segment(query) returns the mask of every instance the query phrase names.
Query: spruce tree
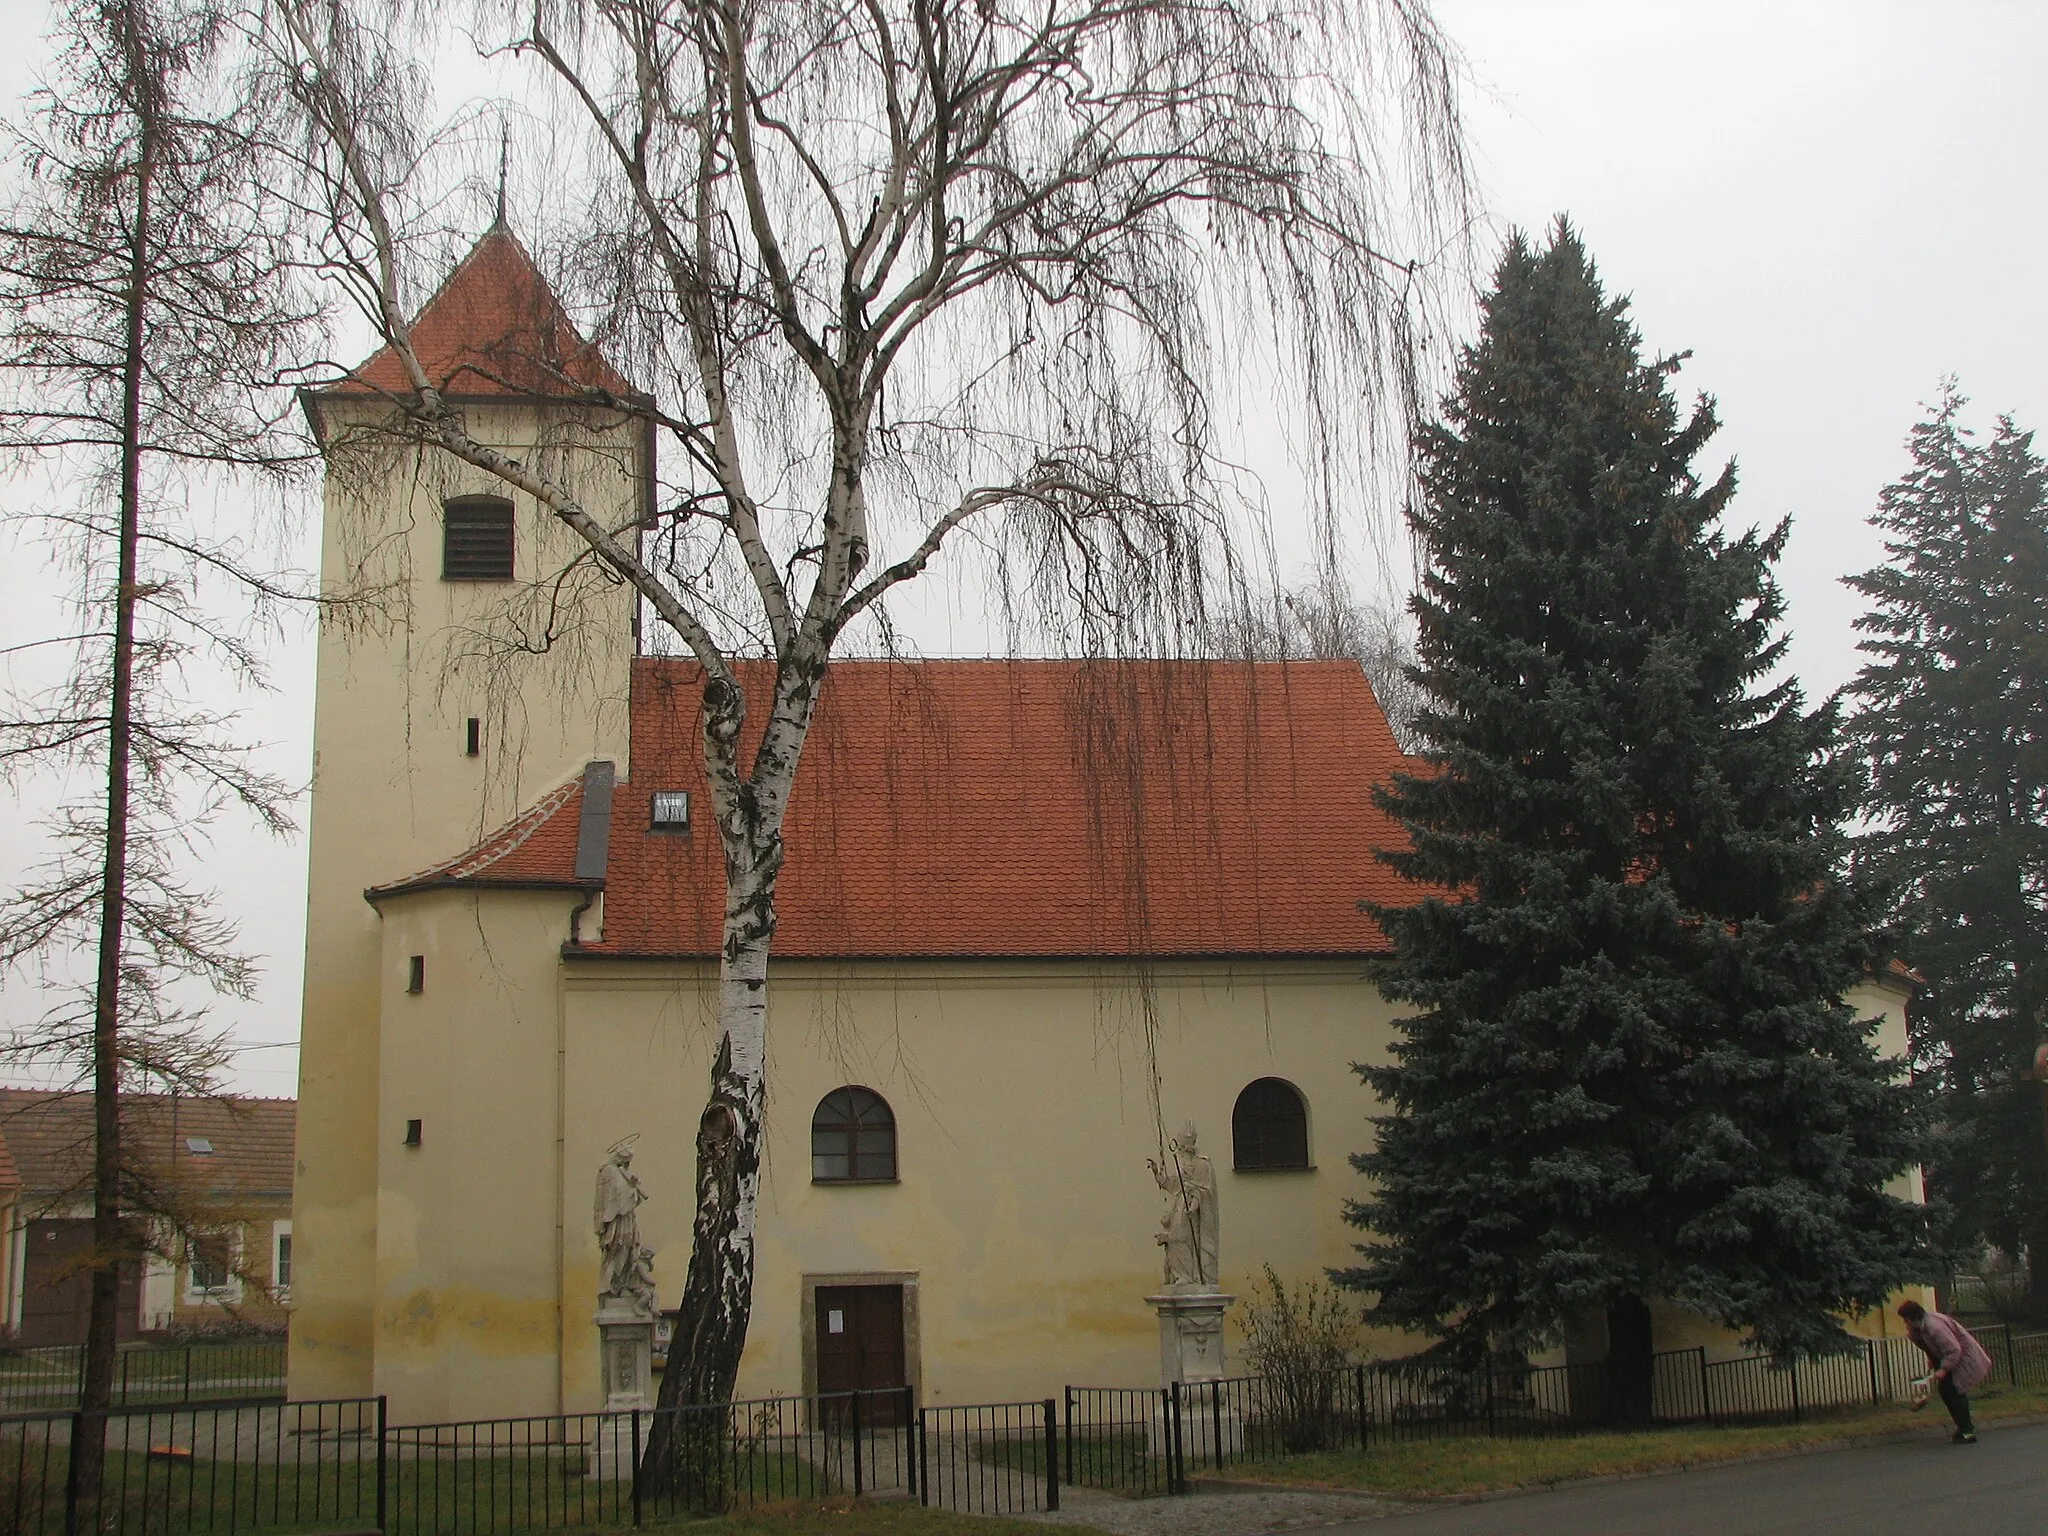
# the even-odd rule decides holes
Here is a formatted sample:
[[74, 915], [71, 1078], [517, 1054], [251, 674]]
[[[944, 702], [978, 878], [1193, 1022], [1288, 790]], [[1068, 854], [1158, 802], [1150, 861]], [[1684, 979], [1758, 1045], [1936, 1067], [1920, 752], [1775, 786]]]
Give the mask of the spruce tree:
[[1901, 950], [1926, 980], [1911, 1009], [1916, 1059], [1938, 1092], [1941, 1126], [1927, 1163], [1931, 1190], [1955, 1218], [1947, 1235], [1959, 1246], [1989, 1239], [2011, 1254], [2032, 1253], [2029, 1312], [2048, 1322], [2048, 1149], [2044, 1149], [2043, 1087], [2022, 1079], [2040, 1042], [2048, 990], [2048, 473], [2028, 434], [2003, 418], [1988, 442], [1977, 442], [1958, 422], [1962, 401], [1951, 387], [1911, 437], [1912, 469], [1884, 492], [1874, 522], [1886, 535], [1889, 563], [1849, 580], [1874, 606], [1859, 623], [1869, 660], [1850, 690], [1861, 704], [1849, 727], [1869, 766], [1868, 833], [1859, 840], [1859, 863], [1890, 895]]
[[1624, 299], [1608, 299], [1579, 239], [1562, 221], [1545, 249], [1513, 237], [1442, 416], [1422, 437], [1421, 496], [1410, 520], [1425, 561], [1417, 612], [1425, 767], [1379, 792], [1412, 841], [1385, 862], [1445, 894], [1377, 913], [1393, 945], [1376, 974], [1385, 993], [1420, 1010], [1402, 1022], [1391, 1065], [1358, 1069], [1387, 1106], [1373, 1150], [1352, 1159], [1375, 1185], [1347, 1214], [1374, 1235], [1342, 1282], [1377, 1294], [1369, 1318], [1431, 1334], [1452, 1359], [1522, 1352], [1554, 1340], [1577, 1318], [1605, 1314], [1611, 1413], [1627, 1421], [1648, 1417], [1654, 1300], [1719, 1320], [1780, 1354], [1840, 1346], [1842, 1311], [1877, 1304], [1912, 1270], [1920, 1216], [1884, 1187], [1914, 1159], [1909, 1095], [1843, 998], [1868, 958], [1861, 902], [1839, 877], [1854, 777], [1834, 755], [1834, 708], [1805, 711], [1796, 682], [1780, 680], [1782, 599], [1771, 575], [1790, 526], [1732, 537], [1719, 526], [1735, 485], [1732, 465], [1706, 483], [1692, 465], [1718, 425], [1706, 398], [1682, 418], [1668, 385], [1678, 360], [1645, 360]]

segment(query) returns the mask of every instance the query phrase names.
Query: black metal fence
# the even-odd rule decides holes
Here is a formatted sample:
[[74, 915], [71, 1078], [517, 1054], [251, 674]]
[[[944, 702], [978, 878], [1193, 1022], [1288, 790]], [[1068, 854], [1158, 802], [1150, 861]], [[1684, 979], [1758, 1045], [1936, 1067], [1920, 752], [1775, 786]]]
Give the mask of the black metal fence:
[[[133, 1536], [369, 1527], [381, 1521], [381, 1404], [376, 1400], [294, 1403], [247, 1401], [0, 1416], [0, 1531], [9, 1536], [46, 1536], [91, 1531]], [[97, 1443], [103, 1467], [96, 1491], [86, 1478], [87, 1449]]]
[[[1624, 1417], [1603, 1364], [1460, 1371], [1419, 1361], [1146, 1389], [1068, 1386], [1056, 1400], [920, 1407], [909, 1388], [652, 1411], [393, 1426], [380, 1399], [301, 1403], [248, 1399], [0, 1415], [0, 1536], [224, 1536], [283, 1531], [382, 1531], [394, 1536], [470, 1536], [638, 1525], [770, 1502], [885, 1493], [960, 1512], [1012, 1514], [1057, 1509], [1066, 1485], [1141, 1496], [1186, 1491], [1196, 1478], [1317, 1452], [1373, 1450], [1409, 1441], [1578, 1434]], [[1906, 1399], [1928, 1362], [1907, 1339], [1863, 1341], [1849, 1353], [1782, 1366], [1760, 1356], [1715, 1360], [1700, 1348], [1655, 1356], [1649, 1410], [1655, 1425], [1756, 1423]], [[1977, 1329], [1994, 1363], [1993, 1385], [2048, 1386], [2048, 1335]], [[99, 1491], [88, 1488], [89, 1447], [104, 1449]]]
[[[183, 1345], [135, 1345], [122, 1347], [116, 1357], [112, 1398], [117, 1405], [187, 1402], [204, 1399], [237, 1400], [286, 1393], [286, 1345], [284, 1339], [267, 1337]], [[24, 1412], [73, 1406], [81, 1395], [84, 1361], [82, 1344], [17, 1349], [0, 1355], [0, 1411]]]

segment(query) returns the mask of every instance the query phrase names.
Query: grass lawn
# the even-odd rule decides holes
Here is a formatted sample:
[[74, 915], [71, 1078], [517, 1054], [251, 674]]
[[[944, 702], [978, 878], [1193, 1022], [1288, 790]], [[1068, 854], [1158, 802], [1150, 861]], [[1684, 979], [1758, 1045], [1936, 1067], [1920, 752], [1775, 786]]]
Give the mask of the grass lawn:
[[[1475, 1438], [1375, 1444], [1370, 1450], [1310, 1454], [1229, 1470], [1228, 1480], [1367, 1491], [1397, 1497], [1422, 1498], [1544, 1485], [1598, 1476], [1652, 1472], [1812, 1448], [1868, 1436], [1916, 1429], [1932, 1435], [1948, 1429], [1947, 1416], [1937, 1401], [1917, 1415], [1902, 1407], [1855, 1410], [1802, 1423], [1724, 1428], [1690, 1428], [1524, 1440]], [[2048, 1389], [1988, 1389], [1972, 1401], [1981, 1425], [2048, 1411]]]

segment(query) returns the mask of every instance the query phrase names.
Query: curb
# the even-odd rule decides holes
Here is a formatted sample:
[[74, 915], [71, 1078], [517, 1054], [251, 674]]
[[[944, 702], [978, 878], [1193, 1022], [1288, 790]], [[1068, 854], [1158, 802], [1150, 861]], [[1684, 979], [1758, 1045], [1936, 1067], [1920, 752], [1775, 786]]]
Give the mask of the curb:
[[[1435, 1508], [1541, 1495], [1577, 1488], [1626, 1483], [1703, 1471], [1766, 1463], [1927, 1438], [1926, 1430], [1916, 1427], [1831, 1440], [1811, 1445], [1757, 1452], [1740, 1456], [1684, 1462], [1636, 1472], [1599, 1474], [1518, 1485], [1507, 1488], [1436, 1494], [1420, 1493], [1403, 1494], [1321, 1485], [1198, 1479], [1197, 1490], [1220, 1492], [1285, 1492], [1348, 1496], [1397, 1506], [1389, 1515], [1418, 1513]], [[2024, 1427], [2048, 1423], [2048, 1412], [2030, 1412], [1983, 1422], [1981, 1428]]]

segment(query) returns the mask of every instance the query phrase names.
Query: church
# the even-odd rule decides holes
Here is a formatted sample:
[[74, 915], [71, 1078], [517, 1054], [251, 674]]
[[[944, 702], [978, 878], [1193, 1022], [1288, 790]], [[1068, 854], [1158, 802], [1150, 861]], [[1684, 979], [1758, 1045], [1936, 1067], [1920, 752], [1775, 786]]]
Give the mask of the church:
[[[1370, 795], [1402, 759], [1363, 673], [1352, 663], [851, 659], [832, 666], [790, 808], [770, 981], [768, 1107], [752, 1324], [739, 1387], [745, 1397], [906, 1384], [928, 1403], [1039, 1399], [1066, 1383], [1155, 1384], [1162, 1254], [1156, 1163], [1189, 1126], [1216, 1172], [1218, 1279], [1242, 1297], [1267, 1265], [1290, 1284], [1349, 1261], [1357, 1234], [1341, 1220], [1376, 1104], [1351, 1068], [1387, 1059], [1396, 1014], [1364, 974], [1382, 939], [1365, 910], [1404, 894], [1373, 853], [1400, 838]], [[594, 1183], [623, 1143], [645, 1198], [636, 1216], [662, 1306], [677, 1305], [688, 1259], [696, 1125], [710, 1068], [724, 876], [697, 737], [702, 678], [694, 662], [645, 653], [631, 595], [575, 562], [581, 544], [531, 500], [434, 449], [374, 454], [402, 377], [385, 353], [304, 402], [332, 462], [324, 509], [323, 582], [383, 595], [374, 612], [325, 626], [319, 639], [289, 1381], [295, 1399], [385, 1394], [399, 1424], [596, 1410], [601, 1404]], [[416, 322], [416, 347], [479, 437], [540, 462], [615, 526], [648, 503], [653, 445], [644, 422], [566, 398], [559, 379], [627, 387], [573, 328], [518, 242], [500, 226], [455, 269]], [[1893, 1053], [1904, 1049], [1904, 989], [1874, 980], [1854, 999]], [[1726, 1340], [1690, 1319], [1659, 1316], [1658, 1348]]]

